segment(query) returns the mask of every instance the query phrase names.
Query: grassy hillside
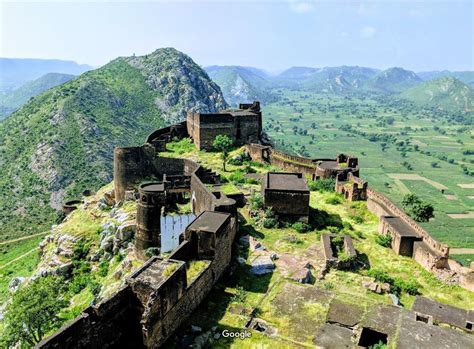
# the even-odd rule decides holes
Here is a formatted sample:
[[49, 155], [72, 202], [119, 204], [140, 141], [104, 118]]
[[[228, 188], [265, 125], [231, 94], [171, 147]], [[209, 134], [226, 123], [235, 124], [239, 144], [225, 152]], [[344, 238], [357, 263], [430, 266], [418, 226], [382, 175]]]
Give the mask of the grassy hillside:
[[404, 92], [401, 96], [421, 106], [442, 110], [447, 110], [461, 112], [474, 112], [474, 91], [467, 85], [455, 78], [451, 77], [444, 77], [428, 81]]
[[85, 189], [95, 190], [112, 179], [112, 157], [114, 147], [141, 144], [148, 134], [158, 128], [182, 118], [187, 110], [215, 111], [226, 106], [220, 90], [190, 58], [173, 49], [160, 49], [149, 55], [141, 57], [118, 58], [100, 69], [88, 72], [73, 80], [52, 89], [36, 97], [0, 124], [0, 240], [7, 240], [47, 229], [55, 220], [62, 201], [67, 198], [75, 197]]
[[26, 83], [10, 93], [0, 95], [0, 120], [7, 116], [27, 102], [30, 98], [38, 95], [51, 88], [62, 84], [74, 78], [74, 75], [57, 73], [49, 73], [35, 80]]

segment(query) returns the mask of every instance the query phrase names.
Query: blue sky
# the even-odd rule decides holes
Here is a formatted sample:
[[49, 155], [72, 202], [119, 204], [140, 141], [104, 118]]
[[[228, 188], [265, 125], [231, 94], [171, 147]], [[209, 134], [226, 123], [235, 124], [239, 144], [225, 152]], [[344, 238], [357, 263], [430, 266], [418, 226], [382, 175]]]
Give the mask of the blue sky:
[[97, 66], [104, 64], [118, 56], [149, 53], [157, 48], [172, 46], [188, 54], [200, 65], [247, 65], [275, 71], [294, 66], [318, 66], [357, 65], [381, 68], [400, 66], [417, 71], [432, 70], [474, 70], [473, 17], [473, 5], [471, 1], [302, 1], [297, 0], [279, 1], [174, 1], [123, 2], [98, 1], [90, 2], [66, 1], [41, 2], [32, 0], [20, 3], [0, 0], [0, 57], [7, 57], [68, 59]]

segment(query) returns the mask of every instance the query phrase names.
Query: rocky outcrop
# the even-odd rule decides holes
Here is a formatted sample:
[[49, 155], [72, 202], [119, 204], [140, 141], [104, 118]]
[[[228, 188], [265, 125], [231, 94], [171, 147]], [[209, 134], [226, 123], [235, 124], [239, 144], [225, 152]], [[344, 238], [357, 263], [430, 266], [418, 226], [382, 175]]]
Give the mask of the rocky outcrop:
[[211, 81], [205, 72], [188, 56], [180, 52], [173, 48], [163, 48], [155, 51], [148, 55], [138, 57], [137, 56], [126, 58], [127, 63], [141, 71], [151, 89], [159, 92], [160, 96], [156, 98], [155, 102], [156, 106], [164, 112], [164, 117], [168, 123], [174, 123], [185, 119], [187, 111], [209, 113], [224, 109], [228, 106], [218, 85]]

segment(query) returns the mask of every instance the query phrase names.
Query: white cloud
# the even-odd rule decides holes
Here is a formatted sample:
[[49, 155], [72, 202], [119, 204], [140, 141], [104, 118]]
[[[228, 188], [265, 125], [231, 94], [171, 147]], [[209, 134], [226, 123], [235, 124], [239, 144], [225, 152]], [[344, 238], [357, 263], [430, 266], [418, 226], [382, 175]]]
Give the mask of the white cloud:
[[314, 5], [316, 1], [310, 1], [312, 0], [307, 1], [303, 0], [289, 0], [289, 2], [290, 10], [297, 13], [307, 13], [313, 11], [314, 7]]
[[377, 31], [373, 26], [364, 26], [360, 31], [360, 35], [365, 38], [370, 38], [374, 37]]
[[340, 36], [345, 38], [346, 37], [348, 36], [348, 33], [344, 31], [343, 30], [340, 34]]

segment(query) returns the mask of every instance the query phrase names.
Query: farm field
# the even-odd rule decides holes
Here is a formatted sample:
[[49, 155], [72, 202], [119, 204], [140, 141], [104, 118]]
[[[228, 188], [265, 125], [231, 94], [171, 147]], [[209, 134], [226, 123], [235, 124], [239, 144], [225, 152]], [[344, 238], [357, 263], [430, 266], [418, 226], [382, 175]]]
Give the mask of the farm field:
[[474, 131], [470, 127], [450, 121], [444, 117], [438, 117], [434, 112], [418, 110], [409, 106], [360, 97], [337, 96], [279, 89], [281, 100], [264, 106], [264, 129], [276, 142], [277, 147], [296, 154], [314, 158], [323, 157], [334, 157], [339, 153], [346, 153], [358, 156], [361, 169], [361, 177], [368, 180], [370, 186], [390, 197], [393, 201], [400, 205], [404, 195], [408, 193], [414, 193], [434, 206], [436, 217], [429, 222], [422, 224], [433, 236], [451, 247], [474, 248], [474, 154]]
[[45, 234], [44, 234], [27, 239], [13, 242], [7, 242], [0, 245], [0, 305], [9, 296], [8, 285], [12, 278], [20, 276], [22, 277], [26, 277], [31, 275], [39, 261], [38, 245], [43, 238]]

